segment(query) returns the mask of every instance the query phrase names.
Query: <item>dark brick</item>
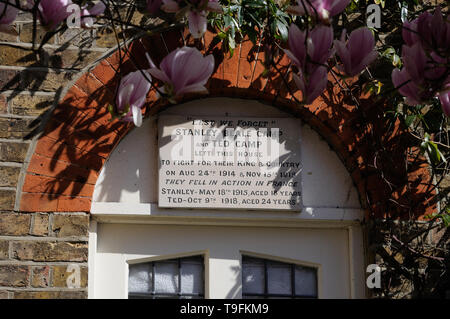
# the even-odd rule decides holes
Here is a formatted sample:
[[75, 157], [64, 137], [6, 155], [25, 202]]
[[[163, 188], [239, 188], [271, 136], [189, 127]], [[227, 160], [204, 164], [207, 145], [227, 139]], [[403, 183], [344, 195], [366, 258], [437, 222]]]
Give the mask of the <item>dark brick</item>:
[[19, 167], [14, 167], [0, 166], [0, 187], [15, 187], [17, 184], [21, 168]]
[[26, 235], [29, 233], [31, 218], [31, 214], [27, 214], [5, 213], [0, 213], [0, 235], [13, 236], [21, 236]]
[[0, 190], [0, 210], [13, 210], [14, 208], [15, 198], [16, 192], [12, 190]]
[[23, 163], [25, 159], [29, 145], [30, 144], [15, 142], [0, 142], [0, 161], [11, 162], [16, 162]]
[[83, 262], [87, 261], [88, 255], [88, 244], [86, 243], [53, 242], [29, 241], [12, 242], [12, 251], [13, 257], [20, 260], [37, 261], [45, 262], [54, 261], [66, 261]]
[[29, 268], [26, 266], [15, 266], [8, 265], [4, 266], [0, 266], [0, 286], [13, 287], [24, 287], [28, 286], [29, 278]]

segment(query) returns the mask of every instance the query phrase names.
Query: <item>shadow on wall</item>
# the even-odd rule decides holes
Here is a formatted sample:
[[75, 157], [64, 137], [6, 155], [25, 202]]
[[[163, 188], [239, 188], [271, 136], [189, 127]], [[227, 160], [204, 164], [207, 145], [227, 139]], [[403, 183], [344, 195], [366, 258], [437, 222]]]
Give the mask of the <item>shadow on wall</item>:
[[[389, 214], [406, 216], [423, 215], [434, 202], [434, 190], [429, 185], [429, 176], [424, 172], [425, 162], [421, 157], [410, 153], [411, 141], [405, 132], [400, 129], [400, 124], [394, 125], [382, 115], [386, 102], [361, 98], [356, 102], [347, 100], [341, 85], [332, 79], [327, 90], [313, 105], [303, 106], [294, 103], [286, 86], [295, 87], [289, 76], [291, 68], [284, 55], [279, 57], [280, 69], [267, 78], [263, 76], [263, 55], [260, 51], [261, 46], [253, 46], [246, 52], [243, 45], [239, 57], [236, 53], [231, 59], [218, 43], [211, 41], [205, 50], [207, 54], [214, 54], [216, 63], [215, 73], [209, 82], [210, 96], [235, 97], [262, 100], [282, 108], [300, 118], [320, 133], [337, 153], [350, 173], [360, 193], [362, 205], [378, 216]], [[128, 50], [122, 57], [124, 63], [119, 67], [118, 53], [112, 56], [80, 78], [54, 110], [49, 119], [45, 116], [33, 123], [38, 127], [32, 134], [41, 134], [26, 179], [39, 178], [40, 183], [29, 183], [25, 180], [24, 192], [47, 194], [51, 199], [66, 196], [91, 198], [98, 173], [113, 149], [132, 127], [131, 124], [111, 120], [107, 107], [114, 104], [116, 90], [121, 74], [148, 67], [143, 51], [148, 51], [157, 66], [166, 54], [185, 43], [202, 47], [200, 41], [196, 42], [175, 30], [161, 36], [156, 36], [133, 42]], [[165, 108], [168, 104], [157, 100], [153, 89], [147, 100], [146, 115], [153, 115]], [[245, 61], [251, 64], [251, 73], [239, 72], [234, 69]], [[348, 88], [357, 96], [363, 96], [358, 83], [354, 83]], [[117, 69], [117, 73], [109, 74], [101, 64], [108, 64]], [[198, 95], [184, 96], [183, 101], [198, 99]], [[288, 162], [292, 152], [279, 160]], [[17, 78], [10, 83], [17, 83]]]

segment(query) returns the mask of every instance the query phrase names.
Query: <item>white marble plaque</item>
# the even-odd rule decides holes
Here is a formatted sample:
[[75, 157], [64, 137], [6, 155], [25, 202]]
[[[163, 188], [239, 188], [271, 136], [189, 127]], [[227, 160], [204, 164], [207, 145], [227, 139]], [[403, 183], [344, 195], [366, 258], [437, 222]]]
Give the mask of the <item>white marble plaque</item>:
[[301, 184], [300, 137], [301, 125], [300, 120], [292, 118], [241, 118], [189, 117], [166, 115], [160, 117], [158, 121], [159, 157], [159, 206], [167, 208], [202, 208], [268, 210], [282, 210], [301, 211]]

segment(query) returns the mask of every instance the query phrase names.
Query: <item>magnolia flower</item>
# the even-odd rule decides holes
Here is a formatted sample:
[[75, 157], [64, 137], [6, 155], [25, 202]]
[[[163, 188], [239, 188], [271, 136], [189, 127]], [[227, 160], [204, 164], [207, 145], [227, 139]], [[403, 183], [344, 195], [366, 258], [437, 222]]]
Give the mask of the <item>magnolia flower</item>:
[[106, 8], [105, 4], [104, 3], [100, 1], [89, 9], [88, 10], [87, 6], [83, 7], [82, 11], [81, 12], [81, 26], [84, 28], [92, 28], [94, 24], [94, 19], [92, 18], [100, 15], [103, 14]]
[[120, 114], [126, 113], [122, 118], [122, 120], [129, 121], [133, 121], [136, 126], [140, 127], [142, 124], [142, 113], [141, 108], [145, 105], [146, 98], [151, 86], [151, 84], [142, 73], [142, 72], [151, 80], [150, 75], [145, 71], [135, 71], [122, 78], [119, 87], [116, 99], [116, 109]]
[[306, 31], [302, 31], [293, 23], [289, 29], [288, 40], [289, 50], [284, 50], [287, 55], [297, 67], [300, 73], [294, 75], [294, 80], [297, 86], [303, 92], [303, 101], [308, 104], [312, 103], [325, 89], [328, 81], [326, 63], [332, 53], [331, 49], [333, 41], [333, 32], [331, 27], [319, 26], [308, 32], [308, 39]]
[[433, 14], [426, 12], [422, 13], [418, 18], [410, 22], [406, 21], [403, 25], [402, 35], [405, 44], [402, 48], [402, 58], [404, 66], [401, 71], [397, 69], [393, 71], [392, 78], [394, 85], [399, 88], [399, 92], [406, 97], [406, 104], [416, 105], [424, 102], [428, 102], [435, 97], [439, 98], [444, 113], [450, 117], [450, 105], [449, 101], [450, 83], [449, 78], [445, 76], [448, 74], [448, 54], [450, 47], [450, 22], [447, 17], [443, 17], [440, 7], [438, 6]]
[[[305, 31], [301, 31], [295, 24], [292, 24], [289, 29], [288, 38], [289, 50], [283, 50], [287, 55], [298, 68], [302, 69], [307, 68], [312, 73], [318, 66], [326, 64], [327, 61], [332, 54], [331, 48], [333, 41], [333, 32], [331, 27], [319, 26], [309, 32], [307, 41], [305, 41], [306, 33]], [[307, 63], [307, 55], [310, 63]]]
[[319, 66], [312, 74], [309, 78], [306, 78], [304, 73], [300, 70], [298, 75], [294, 73], [293, 76], [296, 84], [298, 88], [302, 91], [303, 97], [303, 101], [307, 104], [311, 104], [326, 88], [328, 80], [327, 75], [327, 68], [323, 66]]
[[427, 48], [431, 47], [435, 49], [441, 49], [445, 52], [450, 48], [450, 22], [443, 17], [440, 7], [438, 5], [433, 15], [428, 12], [424, 12], [416, 19], [410, 22], [406, 21], [403, 25], [402, 34], [404, 42], [409, 46], [411, 46], [418, 42], [422, 43], [423, 47]]
[[288, 11], [296, 15], [303, 15], [307, 14], [312, 15], [316, 15], [322, 20], [328, 20], [332, 17], [337, 15], [345, 10], [350, 1], [351, 0], [297, 0], [297, 5], [289, 7]]
[[8, 0], [6, 4], [2, 2], [0, 4], [0, 32], [10, 33], [14, 32], [14, 28], [10, 25], [16, 18], [18, 13], [18, 9], [12, 6], [7, 4], [12, 2]]
[[188, 47], [184, 46], [173, 51], [163, 59], [158, 69], [147, 54], [150, 65], [149, 73], [154, 77], [164, 82], [164, 87], [160, 90], [169, 96], [169, 99], [188, 93], [208, 93], [205, 85], [212, 74], [214, 67], [214, 59], [212, 55], [204, 56], [195, 48]]
[[[56, 29], [59, 24], [65, 20], [71, 15], [71, 10], [68, 11], [68, 7], [73, 4], [71, 0], [40, 0], [38, 7], [38, 11], [37, 16], [41, 23], [47, 28], [51, 30]], [[33, 6], [35, 1], [29, 0], [28, 2], [29, 6]]]
[[[402, 70], [395, 69], [392, 74], [392, 79], [395, 86], [399, 88], [399, 92], [406, 97], [406, 103], [410, 105], [416, 105], [428, 100], [435, 96], [436, 92], [442, 84], [438, 79], [443, 79], [447, 72], [445, 65], [445, 59], [435, 54], [427, 56], [420, 42], [416, 42], [413, 46], [409, 47], [405, 45], [402, 50], [402, 57], [404, 66]], [[438, 95], [441, 96], [440, 92]]]
[[206, 32], [207, 24], [207, 17], [208, 11], [222, 13], [222, 8], [218, 1], [219, 0], [193, 0], [189, 1], [186, 7], [181, 8], [179, 4], [180, 0], [177, 1], [173, 0], [162, 0], [162, 4], [161, 9], [166, 12], [171, 13], [175, 13], [181, 10], [185, 10], [188, 17], [189, 28], [190, 32], [194, 38], [200, 38]]
[[162, 0], [147, 0], [147, 4], [146, 8], [148, 13], [152, 14], [156, 14], [160, 10], [162, 2]]
[[375, 49], [375, 41], [371, 31], [367, 28], [361, 28], [351, 32], [347, 45], [345, 42], [345, 30], [343, 33], [340, 41], [334, 41], [337, 54], [342, 61], [345, 73], [350, 76], [356, 76], [377, 58], [378, 54]]

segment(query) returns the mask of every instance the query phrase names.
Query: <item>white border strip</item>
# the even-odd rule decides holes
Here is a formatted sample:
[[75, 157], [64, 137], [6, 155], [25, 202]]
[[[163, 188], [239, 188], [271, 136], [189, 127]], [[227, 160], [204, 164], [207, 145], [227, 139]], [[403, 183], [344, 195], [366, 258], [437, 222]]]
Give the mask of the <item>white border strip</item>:
[[120, 223], [162, 224], [201, 225], [256, 226], [295, 227], [303, 227], [308, 226], [325, 227], [324, 223], [331, 227], [344, 227], [356, 224], [362, 220], [364, 213], [362, 209], [334, 208], [318, 208], [310, 207], [304, 208], [302, 213], [292, 212], [256, 211], [220, 210], [200, 210], [159, 208], [157, 204], [143, 203], [138, 204], [94, 202], [91, 208], [91, 214], [98, 222]]

